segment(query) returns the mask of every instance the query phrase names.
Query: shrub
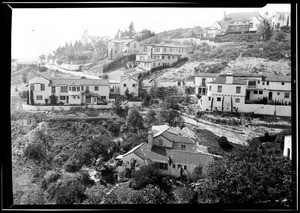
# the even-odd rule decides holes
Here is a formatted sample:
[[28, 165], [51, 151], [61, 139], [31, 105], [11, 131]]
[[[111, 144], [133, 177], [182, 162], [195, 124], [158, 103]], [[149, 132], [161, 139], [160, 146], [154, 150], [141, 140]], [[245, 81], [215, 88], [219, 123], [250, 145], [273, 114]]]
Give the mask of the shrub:
[[42, 144], [30, 144], [25, 148], [24, 152], [24, 156], [29, 158], [30, 159], [35, 160], [39, 162], [45, 159], [46, 157], [46, 153], [45, 149]]
[[26, 99], [27, 97], [27, 91], [21, 91], [20, 90], [19, 95], [22, 99]]
[[133, 172], [132, 177], [133, 175], [133, 180], [135, 181], [136, 185], [135, 189], [139, 189], [144, 187], [155, 182], [156, 182], [158, 175], [158, 169], [156, 165], [154, 164], [150, 164], [148, 165], [142, 166], [140, 170]]
[[180, 200], [179, 202], [182, 203], [191, 203], [191, 202], [195, 195], [197, 193], [195, 192], [190, 188], [186, 187], [181, 187], [183, 188], [179, 188], [175, 190], [175, 192]]
[[222, 136], [223, 137], [220, 137], [217, 141], [221, 148], [223, 148], [225, 150], [229, 150], [233, 148], [233, 147], [228, 141], [226, 137]]
[[68, 160], [65, 164], [65, 169], [68, 173], [69, 172], [73, 173], [79, 171], [81, 169], [82, 165], [81, 166], [79, 160], [75, 159], [70, 159], [72, 160]]
[[92, 179], [91, 178], [88, 172], [86, 171], [80, 171], [81, 179], [82, 184], [84, 184], [84, 186], [91, 186], [95, 184], [95, 181]]
[[41, 66], [43, 67], [39, 67], [39, 72], [44, 72], [48, 70], [47, 67]]
[[53, 94], [50, 96], [49, 97], [51, 106], [52, 105], [56, 105], [57, 103], [58, 97]]
[[203, 178], [203, 167], [200, 165], [196, 167], [191, 174], [190, 178], [192, 179], [190, 180], [196, 181], [202, 178]]

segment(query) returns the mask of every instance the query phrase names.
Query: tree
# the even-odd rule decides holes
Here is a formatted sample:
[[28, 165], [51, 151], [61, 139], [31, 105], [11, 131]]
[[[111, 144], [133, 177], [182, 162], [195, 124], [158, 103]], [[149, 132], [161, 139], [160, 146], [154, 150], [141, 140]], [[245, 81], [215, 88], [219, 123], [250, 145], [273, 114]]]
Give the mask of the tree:
[[25, 148], [24, 152], [24, 156], [29, 158], [30, 159], [37, 161], [38, 163], [42, 161], [46, 158], [46, 152], [42, 144], [38, 143], [32, 143], [34, 144], [30, 144]]
[[41, 62], [41, 64], [44, 64], [44, 62], [43, 62], [46, 58], [47, 57], [43, 54], [39, 56], [39, 58]]
[[134, 23], [132, 22], [130, 22], [130, 24], [128, 28], [129, 30], [128, 34], [129, 38], [133, 38], [133, 37], [136, 33], [135, 29], [134, 28]]
[[129, 93], [129, 91], [127, 87], [125, 91], [124, 92], [125, 97], [126, 95], [126, 99], [130, 101], [133, 97], [132, 93]]
[[151, 109], [148, 113], [147, 112], [146, 118], [145, 120], [148, 125], [151, 126], [151, 125], [156, 123], [156, 113], [155, 111]]
[[274, 36], [275, 41], [278, 41], [279, 42], [284, 40], [285, 38], [285, 33], [284, 33], [280, 31], [278, 32], [276, 32]]
[[192, 171], [191, 178], [193, 181], [196, 181], [204, 177], [203, 172], [203, 166], [199, 165]]
[[261, 36], [263, 41], [267, 41], [271, 38], [272, 34], [270, 23], [265, 19], [264, 19], [262, 23], [259, 25], [258, 30], [259, 35]]
[[141, 167], [140, 170], [135, 171], [132, 176], [133, 176], [134, 183], [133, 183], [132, 187], [135, 189], [140, 189], [148, 185], [148, 184], [152, 184], [156, 182], [157, 181], [158, 173], [158, 169], [156, 165], [154, 164], [150, 164]]
[[22, 75], [22, 79], [23, 83], [27, 83], [28, 74], [23, 73]]
[[223, 137], [220, 137], [217, 141], [221, 148], [225, 149], [226, 150], [231, 150], [233, 147], [228, 141], [226, 137], [222, 136]]
[[290, 160], [282, 156], [264, 155], [260, 154], [255, 150], [248, 147], [244, 147], [238, 152], [233, 152], [221, 159], [216, 160], [210, 167], [206, 178], [201, 183], [198, 189], [200, 202], [237, 203], [244, 204], [255, 204], [266, 203], [270, 208], [279, 207], [291, 207], [293, 203], [293, 195], [296, 189], [293, 183], [296, 174], [292, 167], [292, 164]]
[[143, 120], [142, 116], [139, 111], [137, 107], [135, 105], [129, 110], [128, 115], [126, 118], [126, 125], [131, 129], [133, 133], [135, 133], [142, 129], [143, 129]]
[[51, 106], [52, 105], [57, 105], [57, 102], [58, 98], [59, 97], [55, 96], [55, 94], [51, 94], [53, 95], [49, 96]]

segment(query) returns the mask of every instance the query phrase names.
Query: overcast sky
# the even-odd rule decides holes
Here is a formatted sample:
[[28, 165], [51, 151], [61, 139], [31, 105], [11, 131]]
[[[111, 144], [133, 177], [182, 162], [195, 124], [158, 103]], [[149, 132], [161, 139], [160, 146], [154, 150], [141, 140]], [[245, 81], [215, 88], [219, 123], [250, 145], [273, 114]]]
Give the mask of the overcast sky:
[[65, 45], [65, 42], [69, 42], [81, 39], [84, 29], [88, 29], [88, 35], [108, 36], [113, 38], [119, 29], [123, 30], [128, 27], [130, 22], [133, 21], [136, 31], [140, 31], [146, 28], [157, 33], [164, 31], [182, 28], [190, 28], [195, 26], [210, 27], [214, 22], [222, 19], [225, 10], [227, 14], [235, 12], [248, 12], [258, 11], [262, 16], [267, 10], [270, 15], [274, 12], [290, 12], [290, 4], [269, 4], [263, 8], [112, 8], [56, 9], [13, 9], [12, 18], [12, 57], [17, 59], [32, 58], [37, 58], [39, 55], [51, 53], [61, 45]]

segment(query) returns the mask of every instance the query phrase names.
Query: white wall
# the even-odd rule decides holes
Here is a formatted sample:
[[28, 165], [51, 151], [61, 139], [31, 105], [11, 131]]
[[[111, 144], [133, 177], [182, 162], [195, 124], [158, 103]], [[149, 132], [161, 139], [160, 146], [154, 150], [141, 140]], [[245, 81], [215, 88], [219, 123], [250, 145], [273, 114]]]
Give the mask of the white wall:
[[[49, 106], [43, 105], [39, 106], [23, 104], [23, 109], [27, 111], [43, 111], [60, 110], [70, 110], [71, 107], [75, 107], [73, 106]], [[88, 105], [89, 108], [100, 109], [111, 109], [112, 107], [112, 103], [108, 103], [107, 105]], [[86, 107], [84, 106], [75, 106], [78, 107]]]
[[283, 156], [289, 157], [288, 156], [288, 148], [289, 150], [289, 156], [291, 160], [292, 158], [292, 142], [290, 134], [289, 136], [285, 136], [284, 139], [284, 143]]
[[[120, 82], [120, 94], [123, 95], [124, 95], [125, 90], [128, 88], [129, 93], [133, 93], [135, 97], [136, 96], [138, 95], [138, 81], [136, 81], [131, 78], [128, 78]], [[126, 84], [126, 86], [123, 85]], [[134, 84], [135, 86], [132, 85]]]
[[[29, 80], [28, 84], [29, 82], [28, 88], [30, 92], [30, 85], [34, 84], [34, 92], [33, 90], [34, 102], [36, 104], [45, 104], [45, 99], [48, 99], [50, 103], [49, 97], [51, 94], [51, 87], [48, 86], [48, 85], [50, 81], [42, 77], [39, 77], [39, 76]], [[45, 86], [45, 91], [41, 91], [41, 84], [44, 84]], [[42, 100], [37, 100], [37, 95], [41, 95], [42, 96]], [[30, 96], [30, 93], [29, 94]]]

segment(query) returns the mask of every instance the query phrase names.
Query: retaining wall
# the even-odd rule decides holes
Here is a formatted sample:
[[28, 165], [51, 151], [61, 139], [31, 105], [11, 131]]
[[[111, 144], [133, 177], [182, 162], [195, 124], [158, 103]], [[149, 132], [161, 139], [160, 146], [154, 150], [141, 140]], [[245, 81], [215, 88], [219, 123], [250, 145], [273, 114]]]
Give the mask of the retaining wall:
[[[31, 105], [23, 104], [23, 109], [27, 111], [49, 111], [70, 110], [71, 107], [80, 107], [84, 108], [86, 106], [66, 106], [62, 105], [58, 106], [47, 106], [39, 105], [41, 106]], [[108, 103], [107, 105], [88, 105], [89, 108], [98, 109], [111, 109], [112, 107], [112, 103]]]

